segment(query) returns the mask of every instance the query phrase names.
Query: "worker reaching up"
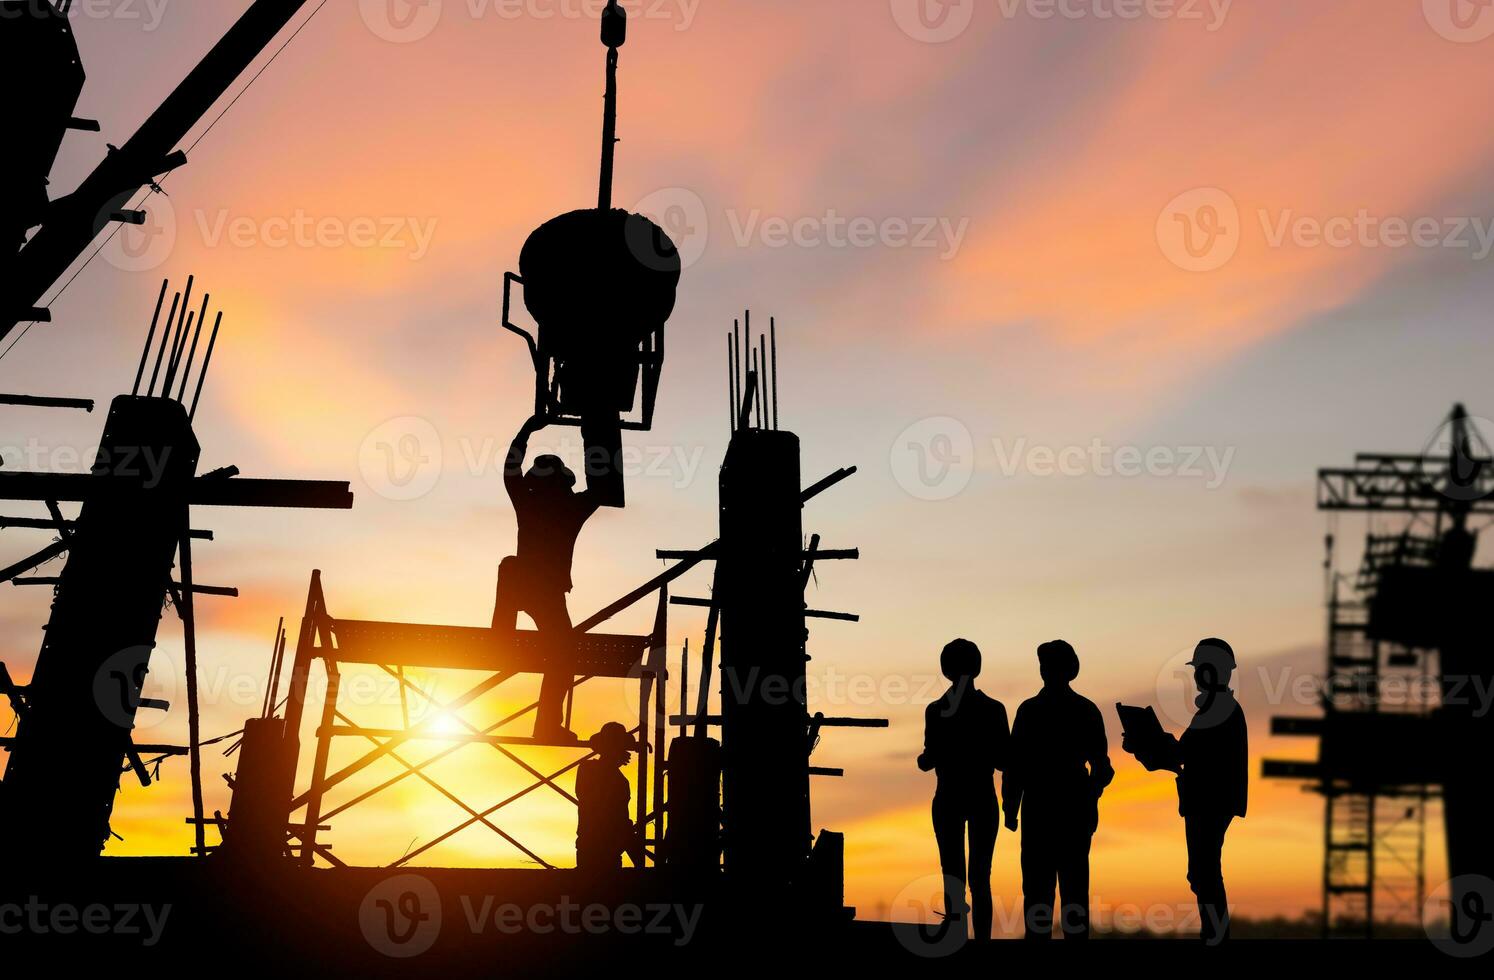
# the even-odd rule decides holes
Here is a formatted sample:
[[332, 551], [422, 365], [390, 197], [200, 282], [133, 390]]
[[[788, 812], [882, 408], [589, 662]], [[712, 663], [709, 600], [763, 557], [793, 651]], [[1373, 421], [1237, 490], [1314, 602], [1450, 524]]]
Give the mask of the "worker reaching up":
[[[542, 637], [568, 634], [572, 627], [566, 596], [572, 587], [571, 570], [576, 541], [584, 524], [606, 501], [589, 485], [586, 491], [575, 492], [576, 477], [557, 455], [540, 455], [526, 474], [523, 469], [529, 438], [547, 424], [538, 414], [526, 422], [513, 441], [505, 460], [504, 483], [515, 510], [518, 528], [516, 554], [500, 562], [492, 628], [513, 630], [520, 612], [528, 613]], [[568, 743], [577, 739], [563, 724], [564, 701], [575, 676], [563, 664], [548, 664], [541, 689], [534, 736], [544, 741]], [[545, 645], [550, 652], [570, 646], [564, 639]]]

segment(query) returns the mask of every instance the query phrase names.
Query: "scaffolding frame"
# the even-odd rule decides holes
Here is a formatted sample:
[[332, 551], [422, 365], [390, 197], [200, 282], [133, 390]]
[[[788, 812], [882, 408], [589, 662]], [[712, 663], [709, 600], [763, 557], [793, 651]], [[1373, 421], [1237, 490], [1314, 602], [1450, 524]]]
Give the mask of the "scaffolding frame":
[[[583, 742], [560, 744], [501, 731], [538, 709], [536, 700], [481, 728], [460, 715], [461, 711], [503, 684], [524, 674], [542, 673], [557, 645], [535, 632], [338, 620], [327, 609], [319, 572], [313, 573], [298, 639], [285, 715], [287, 732], [294, 734], [301, 726], [313, 663], [321, 662], [326, 678], [309, 784], [288, 802], [290, 822], [286, 832], [286, 851], [307, 866], [320, 857], [335, 868], [347, 866], [317, 834], [330, 829], [328, 821], [413, 776], [467, 813], [466, 819], [388, 864], [398, 868], [471, 826], [482, 825], [545, 870], [555, 867], [492, 819], [497, 812], [546, 786], [573, 807], [578, 800], [556, 781], [597, 754]], [[635, 825], [645, 844], [645, 863], [658, 863], [657, 852], [665, 834], [664, 742], [667, 732], [665, 705], [668, 581], [695, 561], [681, 563], [573, 629], [564, 646], [575, 671], [567, 700], [567, 722], [576, 686], [601, 677], [638, 683], [639, 713], [629, 735], [637, 740]], [[431, 765], [470, 745], [486, 745], [521, 769], [532, 781], [497, 803], [480, 811], [426, 772]], [[338, 706], [342, 664], [374, 665], [398, 682], [405, 724], [399, 728], [371, 728], [359, 724]], [[483, 672], [487, 675], [455, 698], [442, 703], [403, 675], [406, 667]], [[590, 633], [589, 629], [656, 591], [659, 599], [652, 631], [638, 636]], [[327, 810], [329, 792], [374, 763], [387, 758], [399, 764], [401, 772]], [[547, 774], [524, 759], [519, 750], [537, 746], [577, 748], [582, 755]], [[454, 720], [463, 731], [440, 731], [407, 721], [410, 691], [424, 700], [432, 714]], [[371, 747], [355, 760], [329, 773], [332, 740], [349, 737], [366, 740]], [[448, 743], [435, 753], [413, 761], [397, 751], [407, 744], [423, 741]]]
[[[1377, 926], [1419, 924], [1426, 895], [1426, 818], [1429, 802], [1438, 795], [1430, 784], [1368, 785], [1325, 778], [1319, 790], [1324, 798], [1323, 929], [1326, 936], [1374, 938]], [[1385, 710], [1381, 693], [1387, 672], [1399, 669], [1400, 676], [1428, 677], [1431, 652], [1412, 651], [1366, 636], [1367, 608], [1362, 602], [1345, 602], [1338, 593], [1339, 577], [1334, 577], [1329, 601], [1328, 670], [1329, 712], [1375, 712]], [[1364, 563], [1354, 588], [1362, 592], [1374, 592], [1374, 566], [1383, 559], [1399, 563], [1411, 553], [1403, 534], [1401, 547], [1387, 548], [1378, 544], [1382, 539], [1372, 535], [1368, 540]], [[1426, 716], [1434, 706], [1428, 703], [1405, 704], [1397, 710]]]

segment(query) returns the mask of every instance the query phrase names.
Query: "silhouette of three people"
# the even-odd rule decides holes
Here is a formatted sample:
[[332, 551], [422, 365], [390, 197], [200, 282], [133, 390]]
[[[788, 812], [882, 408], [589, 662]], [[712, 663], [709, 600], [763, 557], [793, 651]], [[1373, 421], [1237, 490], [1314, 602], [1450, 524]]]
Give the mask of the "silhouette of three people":
[[[940, 657], [941, 671], [950, 684], [949, 690], [925, 709], [925, 748], [916, 762], [922, 771], [935, 771], [937, 782], [931, 812], [944, 882], [945, 922], [962, 930], [967, 910], [971, 912], [975, 937], [980, 940], [990, 939], [994, 912], [990, 881], [993, 853], [1000, 822], [1000, 812], [993, 772], [1005, 768], [1010, 737], [1006, 707], [974, 687], [982, 665], [980, 649], [968, 639], [955, 639], [945, 646]], [[968, 882], [970, 905], [964, 901]]]
[[[559, 457], [547, 454], [537, 457], [527, 474], [523, 470], [529, 438], [548, 424], [545, 418], [536, 414], [523, 425], [510, 447], [504, 465], [504, 484], [515, 510], [518, 527], [516, 554], [500, 562], [492, 627], [496, 629], [516, 629], [518, 612], [528, 613], [542, 637], [563, 637], [572, 627], [566, 597], [572, 586], [571, 571], [576, 541], [584, 524], [606, 501], [589, 483], [585, 491], [575, 492], [576, 477]], [[536, 739], [569, 744], [577, 739], [564, 725], [564, 702], [574, 680], [573, 671], [554, 663], [548, 665], [542, 684], [534, 732]], [[557, 655], [553, 640], [546, 648], [550, 658]]]
[[1154, 742], [1133, 745], [1130, 736], [1123, 741], [1123, 748], [1134, 755], [1149, 771], [1166, 770], [1176, 773], [1180, 815], [1184, 818], [1188, 860], [1188, 880], [1197, 900], [1201, 923], [1201, 938], [1212, 946], [1229, 938], [1230, 915], [1222, 870], [1222, 848], [1227, 831], [1234, 818], [1246, 816], [1248, 777], [1248, 732], [1244, 713], [1229, 685], [1237, 663], [1231, 646], [1220, 638], [1201, 639], [1189, 661], [1198, 690], [1195, 713], [1181, 739], [1165, 733]]
[[1102, 715], [1096, 705], [1070, 687], [1081, 667], [1075, 649], [1064, 640], [1053, 640], [1038, 646], [1037, 657], [1044, 688], [1019, 706], [1014, 720], [1008, 764], [1002, 779], [1007, 828], [1016, 832], [1021, 819], [1021, 864], [1025, 934], [1027, 939], [1050, 939], [1055, 925], [1055, 891], [1063, 902], [1057, 920], [1066, 938], [1089, 938], [1089, 853], [1098, 822], [1098, 799], [1114, 777]]

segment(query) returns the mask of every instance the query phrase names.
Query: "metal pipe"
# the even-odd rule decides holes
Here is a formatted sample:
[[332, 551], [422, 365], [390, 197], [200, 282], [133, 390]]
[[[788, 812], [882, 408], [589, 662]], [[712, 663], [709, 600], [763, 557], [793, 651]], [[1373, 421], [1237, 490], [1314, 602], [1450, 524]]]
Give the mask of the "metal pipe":
[[81, 409], [92, 413], [96, 403], [91, 399], [23, 395], [19, 394], [0, 394], [0, 404], [22, 407], [45, 407]]
[[618, 5], [617, 0], [611, 0], [602, 15], [602, 40], [607, 47], [606, 80], [598, 209], [604, 211], [610, 210], [612, 205], [618, 101], [617, 80], [619, 49], [626, 41], [626, 11]]

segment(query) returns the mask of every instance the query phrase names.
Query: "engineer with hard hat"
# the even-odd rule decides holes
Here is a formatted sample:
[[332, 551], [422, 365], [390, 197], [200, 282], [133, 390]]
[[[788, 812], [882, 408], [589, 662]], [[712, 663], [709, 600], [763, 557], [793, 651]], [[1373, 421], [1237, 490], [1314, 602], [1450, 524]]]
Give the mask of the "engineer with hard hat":
[[1232, 819], [1247, 815], [1248, 737], [1245, 715], [1229, 685], [1237, 663], [1231, 646], [1222, 639], [1209, 638], [1199, 641], [1189, 662], [1198, 691], [1195, 701], [1196, 711], [1181, 739], [1163, 732], [1139, 745], [1129, 735], [1122, 745], [1148, 769], [1176, 772], [1180, 814], [1184, 818], [1188, 860], [1188, 880], [1198, 902], [1202, 939], [1211, 946], [1229, 938], [1229, 909], [1222, 872], [1222, 846]]

